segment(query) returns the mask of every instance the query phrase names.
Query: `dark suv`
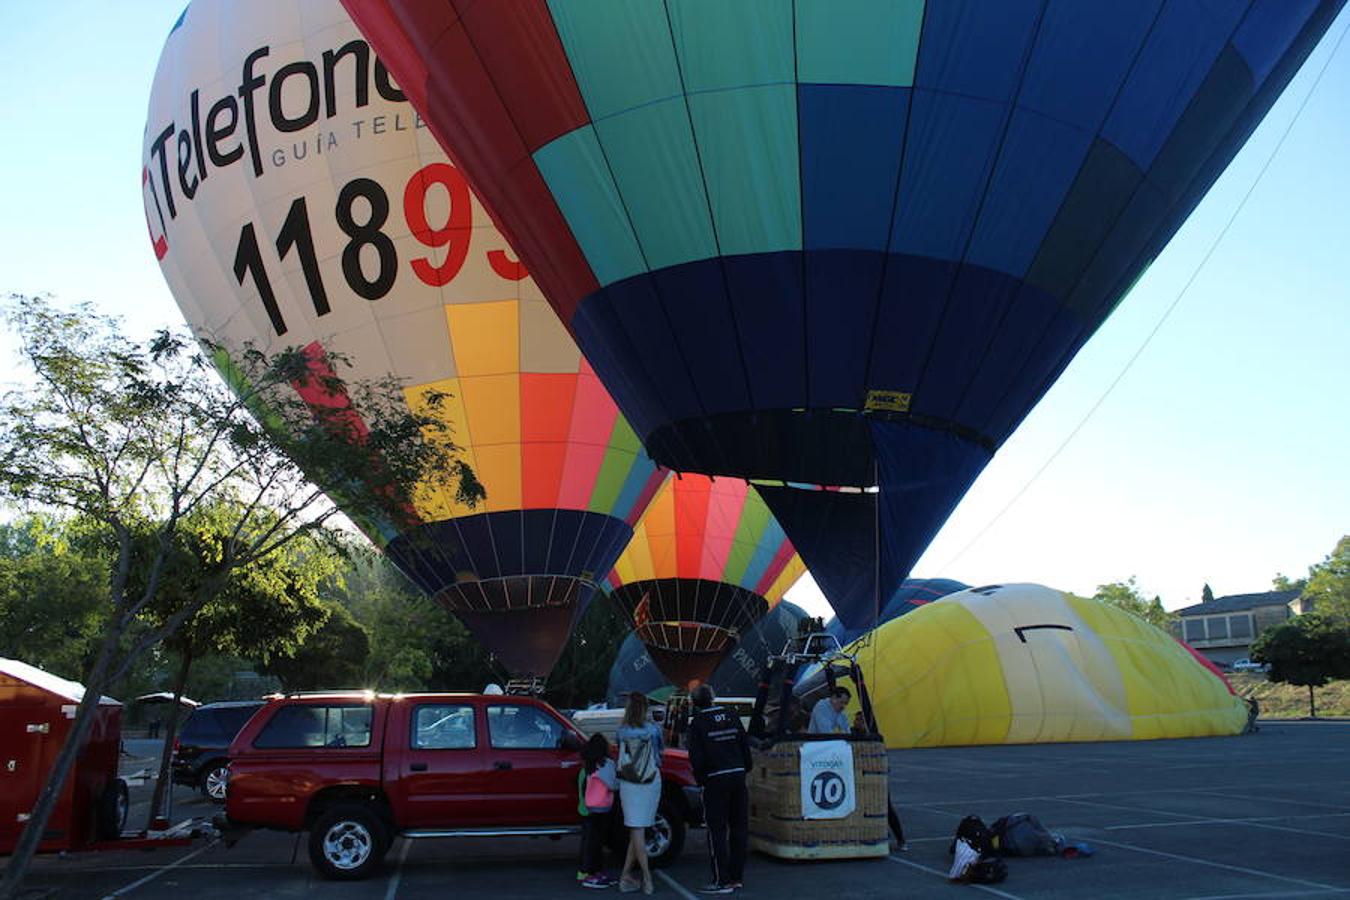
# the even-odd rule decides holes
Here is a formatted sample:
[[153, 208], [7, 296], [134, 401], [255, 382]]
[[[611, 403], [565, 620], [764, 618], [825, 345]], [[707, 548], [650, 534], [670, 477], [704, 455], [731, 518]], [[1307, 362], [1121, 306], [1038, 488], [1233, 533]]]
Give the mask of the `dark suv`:
[[251, 700], [213, 703], [199, 706], [190, 713], [175, 743], [172, 770], [173, 783], [198, 788], [205, 797], [216, 802], [224, 802], [229, 759], [227, 753], [230, 743], [257, 710], [265, 704], [263, 700]]

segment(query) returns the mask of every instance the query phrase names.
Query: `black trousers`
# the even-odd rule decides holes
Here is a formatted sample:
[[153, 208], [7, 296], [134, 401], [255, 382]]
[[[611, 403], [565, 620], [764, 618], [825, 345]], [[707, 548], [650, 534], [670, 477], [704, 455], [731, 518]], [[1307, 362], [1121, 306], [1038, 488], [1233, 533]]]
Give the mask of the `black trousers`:
[[591, 875], [601, 872], [603, 860], [603, 850], [610, 820], [610, 811], [598, 812], [592, 811], [582, 818], [582, 828], [579, 870]]
[[744, 773], [734, 773], [709, 777], [703, 787], [703, 801], [713, 882], [719, 884], [742, 881], [748, 849], [748, 792]]
[[905, 839], [902, 825], [894, 806], [888, 796], [888, 824], [896, 842], [901, 845], [905, 844]]

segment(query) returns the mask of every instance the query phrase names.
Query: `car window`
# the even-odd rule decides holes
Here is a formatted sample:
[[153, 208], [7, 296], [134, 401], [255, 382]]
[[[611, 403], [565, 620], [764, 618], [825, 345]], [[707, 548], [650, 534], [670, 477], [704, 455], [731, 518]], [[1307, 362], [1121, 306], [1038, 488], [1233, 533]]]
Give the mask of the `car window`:
[[227, 737], [231, 738], [239, 732], [259, 707], [254, 706], [220, 708], [214, 711], [219, 730]]
[[372, 709], [369, 705], [306, 705], [286, 706], [277, 711], [261, 730], [253, 745], [262, 749], [276, 749], [362, 747], [370, 746]]
[[189, 743], [198, 742], [214, 738], [219, 739], [223, 737], [215, 720], [209, 710], [194, 710], [184, 724], [179, 735], [180, 740]]
[[414, 749], [471, 749], [476, 747], [476, 736], [473, 705], [428, 704], [415, 707], [413, 718], [411, 744]]
[[558, 747], [563, 729], [562, 724], [555, 718], [537, 707], [525, 705], [493, 705], [487, 707], [490, 746], [497, 749], [533, 749]]

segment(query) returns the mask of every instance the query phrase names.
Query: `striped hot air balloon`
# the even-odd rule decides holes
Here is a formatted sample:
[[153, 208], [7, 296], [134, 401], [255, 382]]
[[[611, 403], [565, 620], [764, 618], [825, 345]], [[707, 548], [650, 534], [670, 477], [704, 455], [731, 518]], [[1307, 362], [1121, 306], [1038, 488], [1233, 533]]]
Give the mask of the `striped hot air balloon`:
[[344, 0], [451, 154], [475, 180], [538, 281], [657, 461], [674, 469], [766, 480], [765, 497], [847, 626], [867, 625], [982, 469], [1147, 267], [1237, 152], [1342, 6], [1345, 0], [1130, 0], [669, 0], [665, 2]]
[[[514, 672], [545, 675], [559, 656], [575, 621], [630, 537], [663, 477], [482, 206], [336, 0], [282, 0], [247, 3], [193, 0], [167, 38], [150, 97], [142, 173], [152, 243], [169, 286], [193, 330], [224, 348], [217, 360], [224, 371], [248, 342], [266, 351], [302, 346], [317, 364], [328, 352], [344, 355], [358, 379], [399, 378], [409, 408], [429, 410], [432, 396], [449, 395], [438, 409], [487, 495], [473, 508], [418, 484], [404, 485], [411, 507], [389, 521], [359, 523], [412, 580], [461, 619]], [[312, 404], [346, 403], [346, 398], [301, 386]]]
[[776, 604], [804, 571], [803, 564], [765, 504], [744, 480], [687, 475], [669, 480], [658, 493], [635, 530], [633, 538], [609, 577], [613, 595], [630, 617], [636, 634], [665, 677], [683, 689], [692, 680], [706, 681], [738, 638]]

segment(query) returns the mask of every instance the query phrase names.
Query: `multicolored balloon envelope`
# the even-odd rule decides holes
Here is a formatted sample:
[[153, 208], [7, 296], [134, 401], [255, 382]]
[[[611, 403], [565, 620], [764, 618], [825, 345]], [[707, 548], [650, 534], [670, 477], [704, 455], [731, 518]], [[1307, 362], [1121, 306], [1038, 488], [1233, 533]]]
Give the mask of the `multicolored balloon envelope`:
[[628, 615], [636, 633], [663, 674], [682, 689], [692, 680], [706, 681], [738, 637], [762, 618], [805, 571], [803, 564], [765, 504], [743, 479], [687, 475], [667, 481], [651, 504], [610, 576], [611, 593]]
[[[425, 408], [432, 391], [451, 395], [442, 411], [487, 495], [474, 509], [413, 484], [414, 524], [361, 523], [412, 580], [465, 621], [508, 668], [541, 675], [551, 668], [596, 584], [609, 571], [663, 477], [484, 210], [336, 0], [285, 0], [250, 4], [193, 0], [167, 38], [153, 87], [146, 131], [142, 174], [151, 239], [170, 287], [194, 332], [236, 353], [249, 342], [269, 352], [299, 345], [316, 359], [333, 352], [349, 358], [356, 379], [400, 378], [410, 408]], [[228, 352], [217, 356], [223, 370], [232, 367]]]
[[1248, 708], [1219, 674], [1196, 661], [1190, 650], [1165, 632], [1116, 607], [1033, 584], [1012, 584], [976, 588], [952, 594], [880, 627], [863, 643], [853, 645], [872, 695], [880, 729], [890, 747], [1172, 738], [1238, 734], [1247, 722]]
[[[1345, 1], [1256, 2], [1005, 0], [669, 0], [665, 2], [344, 0], [454, 159], [469, 173], [653, 457], [672, 469], [779, 482], [766, 499], [846, 625], [861, 626], [905, 575], [983, 467], [1164, 246], [1272, 104]], [[799, 490], [798, 486], [879, 486], [882, 492]], [[879, 497], [881, 561], [873, 563]]]

